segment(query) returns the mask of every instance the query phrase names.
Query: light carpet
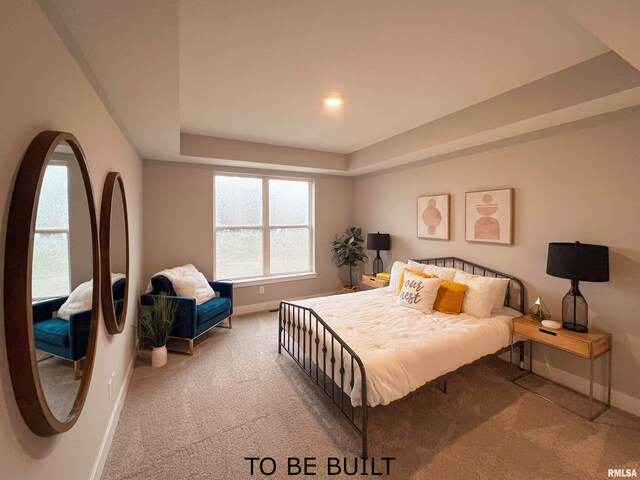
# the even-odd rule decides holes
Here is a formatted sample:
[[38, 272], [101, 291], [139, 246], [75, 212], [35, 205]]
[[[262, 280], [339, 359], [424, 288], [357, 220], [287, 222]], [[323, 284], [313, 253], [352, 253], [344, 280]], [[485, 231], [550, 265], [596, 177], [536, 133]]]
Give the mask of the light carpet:
[[[171, 353], [167, 367], [151, 369], [147, 352], [141, 352], [104, 470], [102, 479], [202, 479], [301, 478], [286, 475], [287, 457], [317, 456], [316, 478], [327, 478], [326, 457], [347, 457], [352, 465], [360, 450], [360, 440], [349, 424], [286, 353], [277, 354], [277, 313], [261, 313], [234, 317], [233, 330], [216, 329], [197, 344], [194, 357]], [[370, 409], [370, 456], [393, 457], [390, 479], [604, 479], [611, 468], [635, 468], [640, 476], [640, 418], [612, 408], [591, 423], [506, 380], [506, 363], [493, 356], [462, 368], [450, 376], [446, 395], [430, 384], [389, 405]], [[274, 457], [278, 470], [269, 477], [259, 474], [250, 477], [248, 457]], [[560, 400], [570, 400], [570, 396], [558, 392]], [[330, 478], [356, 478], [342, 475]]]

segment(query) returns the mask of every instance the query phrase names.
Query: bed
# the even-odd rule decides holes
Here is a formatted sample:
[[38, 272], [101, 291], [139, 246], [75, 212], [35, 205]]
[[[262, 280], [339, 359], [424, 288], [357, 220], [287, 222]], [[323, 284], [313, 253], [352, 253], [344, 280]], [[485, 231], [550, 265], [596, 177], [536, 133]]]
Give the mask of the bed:
[[[507, 279], [508, 285], [503, 308], [480, 320], [465, 314], [449, 315], [437, 312], [428, 315], [396, 304], [396, 292], [390, 287], [349, 294], [314, 298], [292, 302], [282, 301], [279, 310], [278, 352], [286, 351], [315, 383], [336, 405], [362, 438], [362, 458], [368, 457], [367, 428], [368, 408], [387, 404], [405, 396], [418, 388], [484, 356], [504, 351], [510, 346], [511, 320], [523, 312], [524, 300], [524, 286], [518, 278], [454, 257], [413, 260], [423, 264], [451, 267], [477, 275]], [[519, 348], [522, 362], [523, 349]]]

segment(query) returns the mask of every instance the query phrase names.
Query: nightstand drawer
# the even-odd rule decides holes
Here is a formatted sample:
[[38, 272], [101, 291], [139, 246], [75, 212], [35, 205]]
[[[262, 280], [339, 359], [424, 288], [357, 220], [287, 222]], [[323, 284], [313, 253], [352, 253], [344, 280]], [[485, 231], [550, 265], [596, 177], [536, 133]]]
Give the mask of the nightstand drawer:
[[385, 287], [389, 285], [389, 281], [379, 279], [372, 275], [362, 275], [362, 280], [361, 280], [364, 285], [367, 285], [376, 288], [380, 288]]
[[576, 339], [566, 335], [562, 334], [560, 330], [547, 329], [541, 325], [534, 325], [517, 322], [513, 322], [513, 333], [519, 334], [537, 342], [549, 345], [586, 358], [590, 358], [590, 346], [589, 342]]

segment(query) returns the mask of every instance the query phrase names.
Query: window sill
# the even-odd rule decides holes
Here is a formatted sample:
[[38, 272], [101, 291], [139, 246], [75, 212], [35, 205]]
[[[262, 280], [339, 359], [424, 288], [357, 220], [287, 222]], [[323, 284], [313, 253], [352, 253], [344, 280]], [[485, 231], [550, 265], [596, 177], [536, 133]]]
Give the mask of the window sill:
[[240, 288], [272, 284], [311, 279], [315, 279], [318, 275], [314, 272], [308, 272], [304, 273], [276, 276], [252, 278], [237, 280], [230, 280], [234, 283], [234, 288]]

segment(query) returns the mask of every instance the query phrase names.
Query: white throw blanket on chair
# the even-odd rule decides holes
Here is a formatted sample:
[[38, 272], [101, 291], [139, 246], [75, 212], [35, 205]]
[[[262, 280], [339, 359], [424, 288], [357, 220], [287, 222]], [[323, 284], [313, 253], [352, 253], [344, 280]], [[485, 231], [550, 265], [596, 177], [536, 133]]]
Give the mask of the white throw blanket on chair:
[[[71, 315], [87, 310], [91, 310], [92, 306], [93, 290], [93, 280], [90, 280], [79, 285], [74, 289], [65, 302], [59, 309], [57, 315], [60, 319], [69, 320]], [[111, 283], [112, 285], [119, 280], [125, 278], [125, 275], [121, 273], [111, 273]]]
[[[153, 277], [160, 275], [164, 276], [170, 280], [178, 296], [188, 297], [192, 297], [196, 299], [196, 304], [200, 305], [217, 296], [215, 291], [212, 289], [204, 275], [200, 272], [191, 264], [187, 264], [182, 266], [163, 270], [154, 274]], [[153, 292], [151, 281], [147, 288], [147, 293]]]

